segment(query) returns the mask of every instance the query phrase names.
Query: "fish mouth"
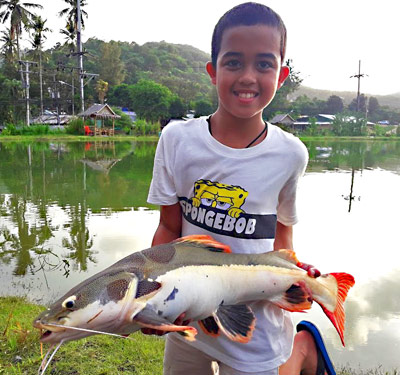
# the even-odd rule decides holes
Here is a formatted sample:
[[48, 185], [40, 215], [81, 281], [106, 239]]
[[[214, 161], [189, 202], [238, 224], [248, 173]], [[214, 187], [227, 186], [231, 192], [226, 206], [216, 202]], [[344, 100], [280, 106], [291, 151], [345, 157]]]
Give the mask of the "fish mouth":
[[34, 321], [33, 326], [41, 331], [40, 341], [43, 341], [49, 338], [53, 333], [64, 332], [66, 331], [66, 328], [50, 325], [52, 324], [45, 324], [39, 321]]

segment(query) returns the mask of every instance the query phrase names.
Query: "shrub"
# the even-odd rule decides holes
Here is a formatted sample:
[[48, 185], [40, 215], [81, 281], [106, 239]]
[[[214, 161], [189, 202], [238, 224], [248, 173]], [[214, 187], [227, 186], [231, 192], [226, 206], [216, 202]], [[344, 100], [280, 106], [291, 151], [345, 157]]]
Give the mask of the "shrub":
[[83, 135], [84, 135], [84, 128], [83, 123], [84, 123], [82, 118], [75, 118], [69, 122], [67, 128], [66, 126], [66, 131], [68, 134]]
[[135, 126], [133, 130], [134, 135], [140, 136], [147, 135], [158, 135], [160, 128], [159, 123], [150, 123], [145, 120], [141, 119], [137, 119], [135, 123]]

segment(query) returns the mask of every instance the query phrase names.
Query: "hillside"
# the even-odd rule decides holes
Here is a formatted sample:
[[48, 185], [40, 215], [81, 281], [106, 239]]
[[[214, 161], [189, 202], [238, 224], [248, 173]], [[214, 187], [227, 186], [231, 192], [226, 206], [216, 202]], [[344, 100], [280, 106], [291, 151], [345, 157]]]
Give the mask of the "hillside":
[[[301, 95], [305, 95], [311, 99], [316, 98], [322, 100], [327, 100], [330, 96], [335, 95], [341, 97], [346, 105], [347, 105], [357, 96], [357, 92], [343, 91], [336, 91], [317, 89], [312, 88], [304, 86], [300, 86], [294, 93], [290, 95], [290, 99], [294, 99]], [[400, 92], [389, 95], [379, 95], [367, 94], [368, 97], [372, 96], [376, 98], [381, 106], [386, 106], [392, 109], [400, 109]]]

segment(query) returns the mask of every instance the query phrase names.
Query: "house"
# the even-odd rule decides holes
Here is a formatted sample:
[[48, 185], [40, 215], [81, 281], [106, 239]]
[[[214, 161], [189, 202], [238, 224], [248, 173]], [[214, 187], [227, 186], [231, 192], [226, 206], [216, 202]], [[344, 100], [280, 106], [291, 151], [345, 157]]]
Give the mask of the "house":
[[[89, 129], [96, 135], [104, 135], [113, 136], [115, 131], [115, 119], [119, 119], [121, 117], [115, 113], [108, 104], [94, 104], [83, 112], [79, 114], [80, 117], [87, 118], [93, 119], [95, 124], [93, 129]], [[105, 123], [105, 119], [112, 119], [112, 127], [107, 127]]]
[[319, 129], [331, 129], [332, 124], [335, 118], [335, 115], [325, 114], [317, 114], [319, 115], [311, 116], [302, 116], [298, 117], [296, 121], [292, 124], [292, 128], [297, 131], [304, 131], [307, 127], [311, 125], [312, 121], [312, 119], [315, 119], [315, 122]]
[[277, 114], [269, 121], [271, 124], [278, 125], [283, 125], [288, 127], [292, 127], [292, 126], [295, 121], [290, 115], [291, 114]]
[[122, 109], [121, 107], [122, 112], [128, 116], [129, 116], [133, 124], [135, 122], [137, 118], [137, 114], [133, 111], [131, 111], [127, 108], [123, 107]]

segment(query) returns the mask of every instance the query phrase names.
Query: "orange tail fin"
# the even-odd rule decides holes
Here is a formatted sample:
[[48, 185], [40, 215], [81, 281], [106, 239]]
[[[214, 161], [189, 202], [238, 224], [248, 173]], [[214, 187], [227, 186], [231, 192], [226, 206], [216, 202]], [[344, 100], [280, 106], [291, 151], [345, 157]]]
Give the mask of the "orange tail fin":
[[337, 301], [335, 310], [332, 312], [328, 310], [320, 303], [320, 305], [324, 312], [331, 321], [336, 329], [340, 337], [343, 346], [345, 346], [344, 339], [345, 312], [344, 309], [344, 302], [347, 296], [349, 290], [355, 283], [354, 277], [352, 275], [345, 273], [329, 273], [336, 279], [338, 288], [337, 293]]

